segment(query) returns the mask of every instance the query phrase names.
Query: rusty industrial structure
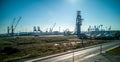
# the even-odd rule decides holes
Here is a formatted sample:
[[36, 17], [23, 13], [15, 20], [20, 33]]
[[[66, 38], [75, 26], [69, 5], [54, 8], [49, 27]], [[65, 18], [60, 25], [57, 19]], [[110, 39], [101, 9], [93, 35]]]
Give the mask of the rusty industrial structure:
[[82, 20], [81, 15], [81, 11], [77, 11], [77, 15], [76, 22], [76, 29], [77, 33], [76, 31], [77, 37], [81, 38], [81, 27], [83, 18]]

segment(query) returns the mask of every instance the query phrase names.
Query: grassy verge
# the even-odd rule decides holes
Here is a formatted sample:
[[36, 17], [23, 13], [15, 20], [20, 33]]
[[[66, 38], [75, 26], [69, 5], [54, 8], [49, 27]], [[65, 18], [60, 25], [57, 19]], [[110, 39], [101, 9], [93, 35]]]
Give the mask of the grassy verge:
[[106, 52], [107, 53], [116, 55], [120, 55], [120, 46], [118, 47], [113, 49]]

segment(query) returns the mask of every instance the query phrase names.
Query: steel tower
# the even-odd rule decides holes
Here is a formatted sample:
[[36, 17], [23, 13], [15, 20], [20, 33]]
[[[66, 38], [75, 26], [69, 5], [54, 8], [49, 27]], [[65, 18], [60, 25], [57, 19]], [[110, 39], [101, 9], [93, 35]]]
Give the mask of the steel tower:
[[82, 19], [80, 14], [82, 13], [79, 11], [77, 11], [77, 16], [76, 21], [76, 25], [77, 37], [81, 38], [81, 30], [82, 20], [84, 19]]

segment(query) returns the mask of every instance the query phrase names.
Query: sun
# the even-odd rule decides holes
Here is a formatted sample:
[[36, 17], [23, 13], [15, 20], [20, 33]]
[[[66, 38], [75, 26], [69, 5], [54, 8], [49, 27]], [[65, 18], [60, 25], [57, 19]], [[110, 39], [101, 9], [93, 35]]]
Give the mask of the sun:
[[78, 1], [79, 0], [66, 0], [72, 5], [76, 5]]

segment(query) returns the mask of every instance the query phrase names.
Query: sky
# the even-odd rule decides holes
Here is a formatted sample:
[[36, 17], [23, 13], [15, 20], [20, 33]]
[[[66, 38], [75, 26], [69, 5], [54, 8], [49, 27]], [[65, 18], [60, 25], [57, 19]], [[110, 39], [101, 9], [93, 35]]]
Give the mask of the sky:
[[[7, 33], [7, 27], [12, 25], [13, 18], [16, 18], [15, 22], [16, 21], [19, 19], [20, 15], [22, 18], [19, 23], [15, 30], [15, 32], [29, 32], [33, 31], [33, 26], [38, 26], [40, 27], [42, 31], [46, 31], [47, 27], [48, 29], [51, 28], [56, 22], [56, 25], [53, 30], [56, 31], [60, 30], [59, 29], [60, 26], [61, 30], [61, 32], [66, 29], [68, 28], [70, 31], [74, 31], [75, 27], [77, 12], [77, 11], [81, 11], [81, 15], [83, 19], [82, 24], [82, 31], [87, 31], [87, 30], [90, 24], [92, 26], [97, 25], [97, 26], [101, 24], [105, 27], [104, 28], [111, 26], [112, 30], [120, 30], [120, 1], [118, 0], [0, 0], [0, 33]], [[16, 24], [16, 23], [17, 22], [13, 23]]]

